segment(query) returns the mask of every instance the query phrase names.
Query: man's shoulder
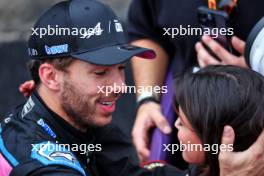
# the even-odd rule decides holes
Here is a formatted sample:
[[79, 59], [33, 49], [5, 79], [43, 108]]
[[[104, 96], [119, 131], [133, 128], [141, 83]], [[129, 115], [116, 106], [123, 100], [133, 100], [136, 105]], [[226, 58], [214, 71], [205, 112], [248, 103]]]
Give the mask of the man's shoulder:
[[34, 175], [66, 175], [58, 173], [74, 173], [72, 175], [85, 175], [84, 168], [74, 154], [63, 144], [59, 144], [61, 140], [52, 127], [50, 121], [48, 124], [48, 115], [37, 102], [30, 98], [24, 105], [20, 106], [14, 110], [7, 116], [4, 119], [0, 124], [0, 164], [4, 163], [4, 167], [0, 167], [0, 175], [15, 175], [28, 175], [25, 173], [37, 173]]
[[[4, 128], [0, 127], [0, 158], [5, 164], [5, 168], [0, 169], [0, 174], [2, 169], [4, 169], [10, 172], [14, 175], [22, 175], [18, 173], [29, 173], [33, 172], [40, 173], [51, 172], [51, 168], [55, 167], [58, 168], [58, 172], [62, 172], [67, 170], [80, 175], [85, 175], [85, 171], [78, 160], [75, 156], [68, 148], [54, 140], [49, 140], [52, 138], [44, 135], [37, 127], [37, 125], [29, 123], [33, 126], [31, 126], [18, 121], [12, 119], [9, 123], [4, 126]], [[56, 175], [57, 171], [53, 171], [54, 175]]]
[[30, 159], [31, 151], [33, 144], [37, 143], [39, 141], [44, 140], [41, 133], [38, 129], [36, 124], [31, 121], [27, 119], [20, 118], [20, 113], [22, 109], [20, 108], [14, 111], [7, 116], [1, 121], [0, 126], [0, 152], [2, 155], [9, 163], [13, 167], [17, 165], [19, 163]]
[[[37, 118], [30, 118], [35, 115], [30, 113], [22, 118], [21, 115], [21, 109], [20, 109], [5, 117], [0, 126], [0, 157], [1, 163], [5, 163], [5, 166], [0, 169], [0, 173], [7, 173], [8, 176], [10, 172], [14, 175], [22, 175], [25, 173], [29, 173], [34, 171], [43, 173], [47, 171], [52, 167], [56, 166], [61, 172], [68, 169], [74, 173], [75, 172], [79, 173], [79, 175], [85, 175], [84, 169], [81, 166], [79, 162], [72, 152], [67, 148], [63, 145], [60, 145], [55, 139], [55, 134], [52, 130], [41, 117]], [[54, 171], [54, 175], [58, 171]]]
[[40, 129], [36, 123], [30, 120], [25, 118], [25, 119], [19, 117], [19, 112], [14, 111], [14, 112], [10, 114], [6, 117], [3, 120], [0, 124], [0, 137], [4, 146], [9, 150], [14, 152], [15, 153], [27, 153], [29, 149], [30, 151], [31, 145], [29, 144], [32, 144], [36, 142], [36, 141], [40, 141], [45, 136], [40, 130]]
[[41, 108], [36, 105], [30, 97], [25, 104], [18, 106], [8, 115], [6, 115], [0, 123], [0, 138], [4, 147], [20, 160], [26, 158], [30, 155], [31, 151], [33, 145], [45, 141], [49, 141], [55, 138], [56, 135], [46, 122], [44, 119], [44, 114], [41, 109]]

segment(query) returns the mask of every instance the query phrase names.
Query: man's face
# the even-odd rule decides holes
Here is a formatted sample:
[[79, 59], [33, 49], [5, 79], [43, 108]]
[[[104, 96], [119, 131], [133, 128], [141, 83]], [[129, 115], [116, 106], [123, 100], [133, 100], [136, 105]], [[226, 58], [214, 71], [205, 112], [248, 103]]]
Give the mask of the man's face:
[[63, 73], [62, 85], [62, 89], [60, 95], [60, 102], [62, 108], [75, 124], [81, 127], [94, 126], [102, 126], [106, 125], [110, 123], [112, 119], [112, 114], [114, 111], [116, 106], [116, 102], [119, 97], [121, 92], [117, 93], [112, 92], [108, 94], [99, 90], [106, 86], [113, 86], [114, 84], [120, 86], [124, 86], [124, 70], [125, 66], [122, 64], [111, 66], [99, 66], [76, 60], [70, 65], [68, 69], [68, 73]]

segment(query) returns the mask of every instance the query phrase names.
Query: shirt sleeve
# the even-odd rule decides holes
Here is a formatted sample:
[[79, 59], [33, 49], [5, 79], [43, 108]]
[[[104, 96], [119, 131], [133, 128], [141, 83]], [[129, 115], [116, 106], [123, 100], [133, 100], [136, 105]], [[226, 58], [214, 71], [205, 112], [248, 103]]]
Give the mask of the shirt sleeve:
[[172, 53], [174, 49], [171, 47], [173, 46], [170, 41], [168, 37], [164, 36], [164, 31], [162, 27], [158, 24], [158, 16], [159, 12], [157, 7], [160, 6], [162, 2], [154, 0], [132, 0], [132, 1], [129, 8], [127, 20], [127, 35], [129, 42], [130, 42], [141, 39], [147, 39], [145, 38], [152, 40], [157, 43], [171, 56]]

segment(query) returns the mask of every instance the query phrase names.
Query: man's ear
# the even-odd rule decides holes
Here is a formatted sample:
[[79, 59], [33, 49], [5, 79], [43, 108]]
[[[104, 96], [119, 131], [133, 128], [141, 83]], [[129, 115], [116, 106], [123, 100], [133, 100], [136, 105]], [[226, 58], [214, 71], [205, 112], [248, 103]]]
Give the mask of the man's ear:
[[54, 68], [54, 66], [48, 63], [43, 63], [45, 64], [41, 64], [39, 68], [39, 75], [40, 79], [44, 86], [54, 91], [56, 91], [60, 90], [60, 82], [59, 75], [60, 77], [59, 71]]

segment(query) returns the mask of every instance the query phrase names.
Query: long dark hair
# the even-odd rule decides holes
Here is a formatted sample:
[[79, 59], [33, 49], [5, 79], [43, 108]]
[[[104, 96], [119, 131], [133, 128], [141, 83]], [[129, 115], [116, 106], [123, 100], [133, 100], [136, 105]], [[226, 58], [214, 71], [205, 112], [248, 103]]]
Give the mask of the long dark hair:
[[[195, 131], [200, 138], [203, 144], [216, 144], [220, 145], [224, 126], [228, 125], [232, 126], [235, 132], [235, 136], [234, 151], [241, 151], [245, 150], [254, 143], [264, 126], [264, 78], [258, 73], [248, 69], [245, 69], [232, 66], [209, 66], [195, 73], [188, 72], [176, 79], [175, 88], [175, 100], [181, 108]], [[206, 152], [206, 163], [209, 167], [209, 171], [208, 175], [219, 176], [219, 169], [218, 154], [214, 154], [211, 152]]]

